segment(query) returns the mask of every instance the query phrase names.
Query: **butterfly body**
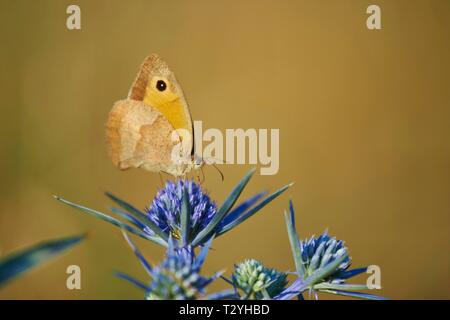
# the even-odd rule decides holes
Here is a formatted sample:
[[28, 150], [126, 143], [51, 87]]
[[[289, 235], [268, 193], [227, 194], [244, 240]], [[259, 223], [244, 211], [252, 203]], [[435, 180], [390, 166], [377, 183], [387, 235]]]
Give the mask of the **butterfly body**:
[[165, 172], [175, 176], [182, 176], [197, 166], [193, 160], [193, 132], [192, 121], [184, 95], [174, 75], [163, 60], [154, 54], [145, 59], [129, 92], [127, 99], [116, 102], [110, 112], [106, 125], [106, 140], [110, 157], [114, 165], [123, 170], [130, 168], [141, 168], [154, 172]]

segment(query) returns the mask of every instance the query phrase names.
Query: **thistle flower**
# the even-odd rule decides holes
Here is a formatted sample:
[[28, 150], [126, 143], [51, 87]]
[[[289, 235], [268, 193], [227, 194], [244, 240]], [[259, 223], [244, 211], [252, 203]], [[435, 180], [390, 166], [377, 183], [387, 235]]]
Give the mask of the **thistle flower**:
[[206, 279], [199, 274], [201, 266], [195, 263], [195, 258], [192, 250], [189, 246], [187, 250], [183, 249], [181, 254], [173, 250], [169, 250], [165, 259], [162, 264], [154, 268], [151, 273], [152, 281], [146, 294], [146, 299], [155, 300], [175, 299], [176, 300], [193, 299], [214, 279]]
[[263, 199], [264, 192], [259, 193], [235, 206], [240, 195], [255, 171], [254, 169], [248, 172], [233, 189], [220, 208], [210, 198], [205, 190], [198, 184], [190, 180], [180, 180], [175, 183], [167, 182], [165, 187], [159, 191], [148, 209], [144, 213], [130, 204], [109, 193], [106, 194], [122, 209], [112, 207], [111, 211], [126, 221], [124, 222], [101, 212], [73, 203], [59, 197], [54, 198], [70, 206], [108, 222], [129, 232], [168, 248], [168, 242], [170, 235], [182, 246], [190, 246], [195, 247], [204, 245], [210, 238], [220, 236], [233, 229], [256, 213], [291, 186], [290, 184], [283, 187]]
[[290, 299], [296, 296], [303, 298], [302, 293], [307, 290], [317, 298], [316, 292], [323, 292], [360, 298], [371, 299], [385, 299], [378, 296], [355, 291], [368, 289], [367, 285], [362, 285], [345, 284], [346, 280], [367, 271], [367, 267], [348, 270], [351, 264], [351, 260], [348, 253], [348, 249], [344, 246], [344, 242], [330, 237], [326, 232], [317, 238], [313, 237], [308, 240], [301, 241], [298, 236], [295, 227], [294, 211], [292, 201], [290, 203], [290, 213], [285, 213], [285, 218], [290, 242], [298, 278], [284, 291], [275, 298], [280, 299]]
[[325, 267], [338, 259], [340, 259], [345, 256], [343, 260], [335, 269], [334, 273], [328, 277], [328, 281], [335, 281], [339, 280], [338, 275], [347, 270], [350, 265], [351, 260], [348, 254], [348, 249], [344, 246], [344, 242], [335, 238], [331, 238], [326, 231], [319, 237], [312, 237], [308, 240], [300, 241], [301, 251], [301, 262], [303, 265], [304, 272], [303, 277], [305, 279], [313, 274], [318, 270]]
[[264, 267], [262, 263], [254, 259], [250, 259], [235, 265], [235, 269], [232, 278], [232, 282], [235, 288], [244, 291], [244, 299], [269, 299], [281, 293], [285, 287], [287, 283], [286, 279], [287, 275], [286, 273], [278, 272], [277, 270]]
[[132, 283], [145, 291], [145, 298], [148, 300], [191, 300], [201, 298], [215, 298], [213, 299], [233, 297], [235, 292], [228, 290], [222, 291], [206, 297], [206, 287], [221, 275], [224, 272], [218, 272], [210, 277], [204, 277], [199, 273], [204, 262], [210, 246], [211, 241], [202, 248], [198, 257], [191, 246], [183, 247], [177, 247], [176, 243], [170, 236], [169, 245], [165, 259], [161, 264], [154, 267], [151, 266], [124, 231], [124, 236], [150, 277], [151, 282], [147, 285], [123, 273], [117, 273], [117, 276]]
[[[146, 211], [148, 218], [164, 232], [168, 235], [170, 234], [177, 239], [181, 239], [181, 233], [182, 221], [181, 221], [184, 191], [186, 188], [188, 199], [188, 203], [190, 215], [190, 231], [189, 238], [196, 235], [208, 225], [217, 212], [217, 207], [214, 201], [210, 199], [209, 195], [197, 184], [191, 180], [179, 180], [175, 182], [168, 181], [163, 189], [159, 190], [151, 205]], [[153, 231], [147, 227], [144, 230], [153, 235]]]

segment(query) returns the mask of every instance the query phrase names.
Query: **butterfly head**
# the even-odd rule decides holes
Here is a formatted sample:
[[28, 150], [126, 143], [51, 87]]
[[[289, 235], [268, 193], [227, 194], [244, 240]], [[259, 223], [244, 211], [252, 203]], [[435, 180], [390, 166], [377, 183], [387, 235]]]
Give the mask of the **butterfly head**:
[[206, 163], [202, 160], [204, 159], [196, 154], [193, 154], [192, 157], [192, 165], [193, 169], [199, 169]]

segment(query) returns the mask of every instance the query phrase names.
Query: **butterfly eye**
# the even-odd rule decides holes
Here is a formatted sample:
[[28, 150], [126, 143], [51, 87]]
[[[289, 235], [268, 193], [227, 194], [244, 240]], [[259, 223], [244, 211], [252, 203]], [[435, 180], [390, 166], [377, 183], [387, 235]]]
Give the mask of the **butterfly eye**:
[[156, 88], [160, 91], [161, 91], [161, 92], [166, 90], [167, 86], [167, 84], [162, 80], [158, 80], [156, 84]]

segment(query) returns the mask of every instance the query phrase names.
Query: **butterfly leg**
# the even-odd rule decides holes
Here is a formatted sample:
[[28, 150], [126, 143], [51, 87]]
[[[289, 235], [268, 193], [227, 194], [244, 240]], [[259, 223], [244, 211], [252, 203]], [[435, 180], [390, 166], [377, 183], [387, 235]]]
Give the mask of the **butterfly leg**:
[[205, 180], [205, 176], [203, 168], [203, 167], [204, 166], [200, 167], [200, 171], [201, 173], [202, 179], [200, 183], [201, 185]]
[[158, 172], [160, 178], [161, 188], [164, 188], [164, 182], [163, 177], [161, 172]]

